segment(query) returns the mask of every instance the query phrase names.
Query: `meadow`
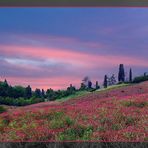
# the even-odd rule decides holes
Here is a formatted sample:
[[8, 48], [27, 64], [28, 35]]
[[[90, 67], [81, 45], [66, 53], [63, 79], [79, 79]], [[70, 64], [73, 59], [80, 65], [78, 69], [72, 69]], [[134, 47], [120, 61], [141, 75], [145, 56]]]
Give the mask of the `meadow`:
[[108, 91], [98, 91], [86, 94], [82, 94], [66, 100], [62, 101], [55, 101], [39, 103], [23, 107], [12, 108], [7, 110], [0, 114], [0, 141], [2, 142], [27, 141], [31, 142], [38, 141], [84, 141], [117, 142], [141, 142], [148, 141], [148, 82], [144, 82], [144, 83], [132, 85], [133, 86], [124, 86], [116, 88], [108, 89]]

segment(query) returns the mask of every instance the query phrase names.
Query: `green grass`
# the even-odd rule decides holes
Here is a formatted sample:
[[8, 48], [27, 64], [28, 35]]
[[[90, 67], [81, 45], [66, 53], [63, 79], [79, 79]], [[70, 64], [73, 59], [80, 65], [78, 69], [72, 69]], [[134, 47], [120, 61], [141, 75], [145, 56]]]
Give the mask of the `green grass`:
[[83, 96], [84, 96], [91, 93], [92, 92], [84, 91], [79, 91], [74, 94], [66, 97], [60, 98], [62, 99], [58, 99], [55, 101], [62, 102], [63, 102], [73, 98], [77, 98]]
[[100, 92], [103, 92], [108, 90], [117, 89], [115, 88], [120, 88], [131, 85], [132, 84], [128, 84], [122, 83], [123, 84], [118, 84], [110, 86], [108, 86], [107, 88], [103, 88], [96, 91]]
[[[54, 100], [58, 102], [63, 102], [68, 100], [71, 99], [75, 98], [75, 99], [82, 96], [86, 96], [87, 94], [91, 94], [92, 92], [86, 90], [84, 91], [79, 91], [72, 95], [58, 99]], [[131, 85], [133, 84], [129, 84], [121, 83], [123, 84], [112, 85], [114, 86], [109, 86], [106, 88], [102, 88], [95, 91], [92, 93], [99, 93], [104, 92], [115, 89], [121, 88], [127, 86]]]
[[63, 141], [64, 140], [76, 140], [80, 139], [81, 140], [90, 140], [92, 132], [93, 132], [93, 127], [91, 126], [85, 127], [78, 125], [74, 127], [72, 127], [68, 129], [63, 132], [62, 132], [58, 135], [57, 140]]
[[74, 125], [75, 121], [68, 116], [63, 113], [65, 112], [56, 112], [49, 118], [50, 122], [50, 126], [52, 130], [53, 129], [63, 128], [67, 126], [69, 127], [70, 126]]
[[[55, 101], [61, 102], [66, 101], [73, 98], [76, 98], [87, 95], [88, 94], [93, 93], [88, 91], [84, 90], [86, 91], [79, 91], [72, 95], [66, 97], [60, 98], [62, 99], [58, 99]], [[97, 93], [100, 92], [98, 93], [110, 90], [119, 88], [131, 85], [132, 84], [127, 84], [123, 83], [121, 84], [114, 85], [112, 86], [108, 86], [107, 88], [103, 88], [95, 91], [93, 91]]]
[[144, 101], [140, 102], [134, 102], [134, 100], [126, 100], [119, 102], [124, 106], [129, 107], [134, 106], [135, 107], [142, 108], [148, 105], [148, 102]]

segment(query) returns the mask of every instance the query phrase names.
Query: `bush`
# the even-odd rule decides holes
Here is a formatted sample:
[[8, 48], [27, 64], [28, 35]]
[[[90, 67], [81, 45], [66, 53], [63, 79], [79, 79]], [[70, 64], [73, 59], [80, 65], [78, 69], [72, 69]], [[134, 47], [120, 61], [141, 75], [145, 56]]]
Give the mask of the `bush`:
[[135, 102], [131, 100], [126, 100], [128, 101], [121, 101], [121, 103], [123, 106], [130, 107], [132, 106], [142, 108], [148, 105], [148, 103], [146, 101], [136, 102]]
[[7, 109], [2, 106], [0, 106], [0, 113], [2, 113], [6, 111], [6, 110]]
[[43, 102], [43, 99], [39, 98], [34, 98], [36, 99], [32, 98], [31, 99], [19, 98], [16, 99], [8, 97], [3, 98], [5, 97], [0, 97], [0, 104], [10, 105], [17, 106], [23, 106], [37, 103], [42, 102]]
[[119, 124], [114, 124], [111, 126], [112, 130], [117, 130], [121, 129], [121, 125]]
[[148, 81], [148, 75], [144, 76], [139, 76], [134, 78], [133, 83], [139, 83], [144, 81]]
[[60, 133], [58, 137], [58, 140], [63, 140], [61, 141], [66, 140], [90, 140], [92, 132], [93, 132], [93, 127], [91, 126], [85, 127], [78, 125], [74, 127], [72, 127], [68, 129], [63, 132]]

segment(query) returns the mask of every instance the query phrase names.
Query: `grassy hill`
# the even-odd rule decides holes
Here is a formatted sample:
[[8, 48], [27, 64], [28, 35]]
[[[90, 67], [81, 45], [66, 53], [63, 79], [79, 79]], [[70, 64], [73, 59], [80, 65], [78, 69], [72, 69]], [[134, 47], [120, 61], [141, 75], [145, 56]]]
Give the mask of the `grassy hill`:
[[148, 128], [147, 124], [148, 120], [147, 113], [148, 115], [148, 81], [143, 83], [137, 84], [127, 86], [119, 85], [105, 89], [100, 90], [95, 92], [81, 92], [70, 97], [64, 98], [58, 101], [46, 102], [36, 104], [23, 107], [13, 108], [8, 109], [6, 112], [0, 114], [0, 141], [91, 141], [148, 141]]

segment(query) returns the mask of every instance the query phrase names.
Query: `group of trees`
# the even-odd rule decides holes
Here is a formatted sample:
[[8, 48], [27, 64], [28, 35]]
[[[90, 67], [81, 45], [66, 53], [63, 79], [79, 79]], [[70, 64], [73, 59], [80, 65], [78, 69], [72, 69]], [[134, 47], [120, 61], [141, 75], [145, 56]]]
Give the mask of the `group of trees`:
[[75, 93], [77, 91], [75, 87], [70, 84], [70, 86], [65, 90], [61, 90], [55, 91], [52, 89], [51, 88], [46, 91], [43, 89], [41, 90], [37, 88], [36, 88], [34, 92], [29, 84], [27, 87], [17, 86], [12, 87], [12, 86], [8, 84], [7, 80], [2, 81], [4, 82], [0, 81], [0, 104], [13, 105], [26, 105], [35, 103], [44, 101], [45, 99], [52, 100], [59, 99]]
[[139, 76], [134, 78], [133, 83], [137, 83], [145, 81], [148, 81], [148, 76], [145, 72], [144, 75]]
[[[54, 90], [50, 88], [46, 91], [43, 89], [39, 90], [41, 89], [36, 88], [34, 92], [29, 84], [27, 87], [17, 86], [12, 87], [12, 86], [8, 84], [7, 80], [3, 80], [5, 81], [3, 82], [0, 81], [0, 104], [17, 105], [26, 105], [44, 101], [46, 99], [51, 101], [52, 100], [60, 99], [61, 98], [66, 97], [73, 94], [78, 91], [94, 91], [98, 89], [100, 89], [100, 87], [97, 80], [94, 85], [88, 76], [86, 76], [82, 81], [82, 82], [79, 89], [76, 89], [71, 83], [70, 86], [65, 90], [60, 90], [54, 91]], [[104, 80], [103, 84], [104, 88], [106, 88], [111, 85], [114, 85], [118, 83], [135, 83], [143, 81], [148, 80], [148, 76], [145, 72], [144, 75], [144, 76], [135, 77], [133, 81], [132, 74], [132, 69], [130, 68], [129, 72], [129, 76], [128, 80], [129, 81], [125, 80], [125, 75], [124, 66], [125, 65], [121, 64], [119, 66], [118, 78], [118, 82], [117, 82], [114, 74], [113, 73], [110, 77], [106, 75], [104, 76]]]
[[[130, 82], [131, 84], [132, 80], [132, 70], [130, 67], [129, 75], [129, 79], [127, 82], [125, 79], [125, 74], [124, 65], [122, 64], [119, 65], [118, 79], [118, 83]], [[106, 74], [104, 77], [104, 83], [103, 84], [104, 88], [107, 88], [107, 86], [113, 85], [117, 83], [116, 78], [115, 80], [115, 75], [114, 74], [110, 77], [109, 78]]]
[[44, 100], [41, 98], [36, 98], [36, 93], [32, 91], [31, 87], [28, 85], [27, 87], [17, 86], [12, 87], [12, 86], [8, 84], [7, 80], [3, 81], [5, 82], [0, 82], [0, 104], [13, 105], [20, 106], [27, 105], [40, 102]]
[[80, 87], [79, 90], [83, 90], [92, 91], [99, 89], [100, 87], [98, 83], [98, 81], [96, 81], [95, 85], [93, 88], [93, 84], [88, 76], [85, 76], [87, 77], [83, 77], [85, 78], [83, 79]]

